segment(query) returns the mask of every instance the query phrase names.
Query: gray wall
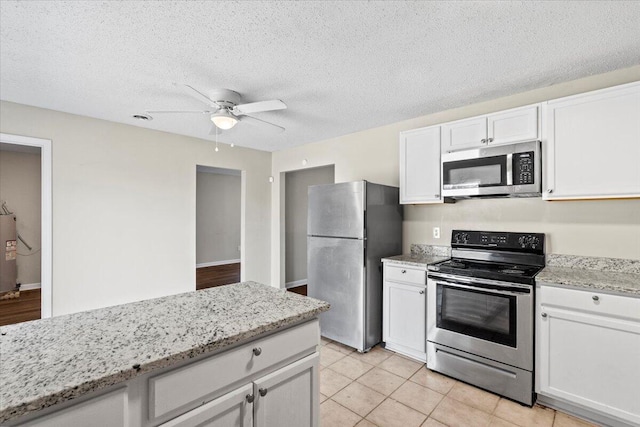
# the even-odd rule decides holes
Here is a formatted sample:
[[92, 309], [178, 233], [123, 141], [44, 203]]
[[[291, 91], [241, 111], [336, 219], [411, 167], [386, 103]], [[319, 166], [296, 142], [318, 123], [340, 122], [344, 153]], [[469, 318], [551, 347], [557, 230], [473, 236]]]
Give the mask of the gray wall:
[[307, 190], [310, 185], [327, 184], [334, 182], [334, 166], [326, 166], [318, 168], [287, 172], [285, 178], [285, 211], [286, 277], [284, 281], [288, 284], [307, 279], [307, 211], [308, 197]]
[[241, 174], [226, 174], [198, 171], [197, 175], [196, 192], [196, 263], [199, 264], [240, 259], [240, 253], [238, 249], [241, 241]]
[[41, 279], [41, 257], [40, 253], [41, 229], [41, 157], [39, 153], [31, 153], [10, 151], [0, 148], [0, 206], [3, 200], [7, 202], [7, 206], [16, 216], [16, 222], [17, 232], [33, 247], [31, 252], [18, 240], [18, 255], [16, 259], [17, 273], [17, 282], [23, 285], [30, 284], [39, 284]]

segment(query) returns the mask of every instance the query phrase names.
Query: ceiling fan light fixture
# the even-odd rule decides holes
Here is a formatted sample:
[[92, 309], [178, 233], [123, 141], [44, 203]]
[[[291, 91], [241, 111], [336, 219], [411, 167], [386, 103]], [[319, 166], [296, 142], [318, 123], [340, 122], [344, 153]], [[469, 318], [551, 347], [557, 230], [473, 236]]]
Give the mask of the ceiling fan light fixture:
[[219, 128], [223, 130], [227, 130], [233, 128], [237, 124], [238, 120], [235, 116], [230, 113], [228, 109], [222, 108], [211, 115], [211, 121]]

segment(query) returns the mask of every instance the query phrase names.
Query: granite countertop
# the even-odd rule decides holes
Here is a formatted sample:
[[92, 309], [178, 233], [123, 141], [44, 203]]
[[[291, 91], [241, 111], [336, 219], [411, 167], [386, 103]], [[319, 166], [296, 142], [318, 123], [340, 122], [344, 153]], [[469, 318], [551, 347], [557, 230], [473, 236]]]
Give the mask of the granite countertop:
[[179, 361], [222, 349], [235, 343], [249, 340], [259, 335], [301, 322], [329, 309], [328, 303], [253, 282], [244, 282], [214, 288], [18, 324], [0, 327], [0, 423], [37, 410], [125, 381], [142, 374], [172, 365]]
[[383, 258], [382, 261], [385, 262], [390, 262], [403, 265], [422, 267], [448, 259], [448, 257], [430, 255], [412, 254], [397, 255], [397, 256]]
[[447, 246], [443, 246], [420, 244], [410, 244], [410, 254], [399, 255], [390, 257], [386, 257], [381, 260], [384, 262], [391, 262], [404, 265], [421, 267], [425, 267], [430, 264], [436, 263], [450, 258], [451, 252], [451, 248]]
[[584, 289], [592, 289], [640, 297], [640, 261], [634, 260], [551, 254], [547, 255], [546, 266], [536, 277], [536, 282], [560, 285]]

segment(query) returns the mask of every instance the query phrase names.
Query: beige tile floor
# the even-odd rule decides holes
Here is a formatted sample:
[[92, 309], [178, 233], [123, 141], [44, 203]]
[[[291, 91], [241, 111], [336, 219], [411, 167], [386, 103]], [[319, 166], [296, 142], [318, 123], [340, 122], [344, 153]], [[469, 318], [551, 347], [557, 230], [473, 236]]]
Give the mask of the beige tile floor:
[[378, 346], [363, 355], [350, 348], [323, 338], [321, 347], [320, 374], [320, 427], [396, 427], [435, 427], [439, 426], [462, 427], [488, 426], [497, 427], [587, 427], [593, 425], [560, 412], [537, 405], [529, 408], [429, 370], [423, 364], [384, 349]]

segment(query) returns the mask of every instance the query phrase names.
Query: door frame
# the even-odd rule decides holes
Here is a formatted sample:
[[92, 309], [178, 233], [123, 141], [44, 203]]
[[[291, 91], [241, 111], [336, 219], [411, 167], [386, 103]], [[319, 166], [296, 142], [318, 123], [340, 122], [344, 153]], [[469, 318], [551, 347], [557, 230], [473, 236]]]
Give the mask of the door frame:
[[52, 200], [52, 141], [47, 139], [0, 133], [0, 142], [17, 145], [36, 147], [40, 147], [41, 161], [41, 281], [41, 318], [47, 318], [52, 316]]

